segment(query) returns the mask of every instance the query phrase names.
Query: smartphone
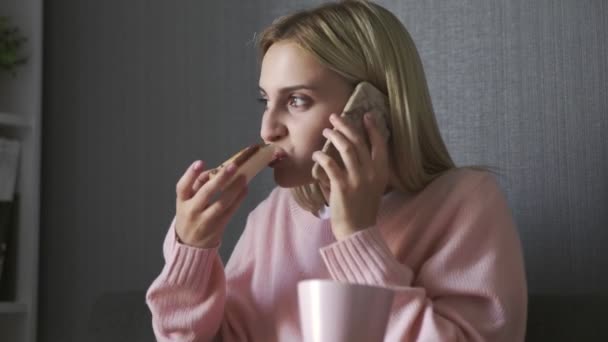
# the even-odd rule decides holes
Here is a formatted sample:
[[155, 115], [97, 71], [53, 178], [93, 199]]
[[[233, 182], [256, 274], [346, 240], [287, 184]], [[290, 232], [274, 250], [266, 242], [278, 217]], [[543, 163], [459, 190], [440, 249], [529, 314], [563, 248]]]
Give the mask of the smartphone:
[[[353, 127], [365, 138], [368, 148], [370, 144], [369, 138], [363, 122], [363, 115], [369, 111], [372, 115], [373, 119], [381, 134], [387, 141], [390, 135], [387, 123], [389, 112], [388, 97], [368, 82], [361, 82], [357, 84], [342, 112], [341, 117], [351, 122]], [[341, 167], [345, 167], [339, 152], [328, 138], [324, 144], [322, 151], [332, 157]], [[317, 180], [328, 179], [323, 169], [316, 161], [312, 170], [313, 177]]]

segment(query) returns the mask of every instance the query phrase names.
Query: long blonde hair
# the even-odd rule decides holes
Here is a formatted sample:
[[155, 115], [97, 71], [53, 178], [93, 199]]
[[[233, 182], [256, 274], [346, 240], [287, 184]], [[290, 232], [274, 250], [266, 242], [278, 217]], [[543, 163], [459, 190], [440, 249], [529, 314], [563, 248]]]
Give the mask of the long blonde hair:
[[[395, 177], [393, 187], [401, 191], [414, 193], [421, 190], [434, 179], [455, 166], [440, 134], [435, 117], [421, 60], [414, 43], [408, 32], [398, 18], [385, 8], [371, 2], [362, 0], [347, 0], [336, 3], [328, 3], [312, 9], [298, 12], [278, 18], [260, 34], [257, 41], [262, 59], [271, 45], [280, 41], [294, 42], [317, 58], [320, 63], [339, 74], [354, 85], [361, 81], [368, 81], [388, 96], [390, 111], [388, 123], [391, 134], [389, 142], [389, 155]], [[323, 205], [325, 200], [317, 182], [295, 188], [291, 190], [299, 205], [315, 215]]]

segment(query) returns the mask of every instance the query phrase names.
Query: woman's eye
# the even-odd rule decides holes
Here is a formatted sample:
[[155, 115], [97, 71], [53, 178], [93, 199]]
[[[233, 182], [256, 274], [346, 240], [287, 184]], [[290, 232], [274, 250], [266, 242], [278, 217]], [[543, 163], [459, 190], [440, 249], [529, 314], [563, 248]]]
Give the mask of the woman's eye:
[[296, 96], [292, 96], [289, 101], [289, 105], [293, 107], [300, 107], [305, 105], [306, 104], [306, 100], [304, 98]]
[[267, 107], [267, 103], [269, 101], [265, 98], [261, 97], [257, 99], [258, 102], [264, 105], [264, 109], [265, 108]]

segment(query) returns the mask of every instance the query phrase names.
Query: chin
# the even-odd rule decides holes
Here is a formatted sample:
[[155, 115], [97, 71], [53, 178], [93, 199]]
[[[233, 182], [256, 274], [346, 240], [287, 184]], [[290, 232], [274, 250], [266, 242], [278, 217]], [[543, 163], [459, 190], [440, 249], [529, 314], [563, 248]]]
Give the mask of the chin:
[[291, 170], [283, 169], [274, 169], [273, 176], [274, 180], [277, 185], [283, 188], [293, 188], [309, 184], [313, 182], [313, 177], [309, 174], [304, 174], [301, 172]]

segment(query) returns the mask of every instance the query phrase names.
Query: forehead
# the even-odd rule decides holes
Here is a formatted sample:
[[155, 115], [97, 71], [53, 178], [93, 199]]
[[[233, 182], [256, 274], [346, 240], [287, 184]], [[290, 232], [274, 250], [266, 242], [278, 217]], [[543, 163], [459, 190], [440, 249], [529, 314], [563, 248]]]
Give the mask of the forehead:
[[267, 51], [263, 58], [262, 63], [259, 84], [261, 88], [268, 92], [284, 87], [299, 84], [321, 84], [333, 76], [333, 72], [318, 62], [315, 57], [293, 42], [279, 42], [272, 45]]

